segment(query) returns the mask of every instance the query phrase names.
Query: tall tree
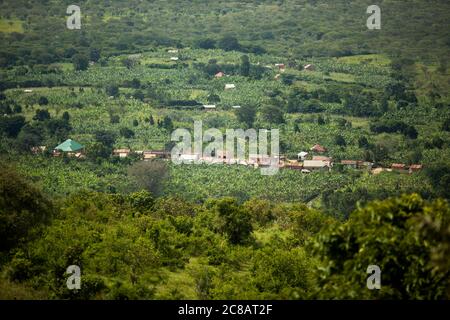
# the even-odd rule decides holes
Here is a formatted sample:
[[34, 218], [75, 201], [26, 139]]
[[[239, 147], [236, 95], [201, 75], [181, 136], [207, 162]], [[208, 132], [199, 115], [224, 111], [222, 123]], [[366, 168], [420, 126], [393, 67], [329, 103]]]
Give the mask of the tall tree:
[[105, 89], [107, 95], [110, 96], [117, 97], [119, 94], [119, 87], [116, 85], [107, 85]]
[[77, 71], [83, 71], [88, 69], [89, 65], [89, 60], [86, 55], [82, 54], [77, 54], [73, 56], [72, 60], [74, 68]]
[[250, 72], [250, 63], [249, 58], [247, 55], [243, 55], [241, 58], [240, 73], [242, 76], [247, 77], [249, 76]]
[[4, 134], [9, 137], [17, 137], [21, 129], [25, 124], [25, 118], [22, 116], [13, 116], [9, 117], [0, 117], [0, 134]]
[[27, 238], [31, 229], [36, 229], [40, 224], [49, 222], [53, 211], [51, 202], [41, 194], [39, 190], [30, 184], [12, 168], [3, 166], [0, 170], [0, 251], [6, 251], [18, 244], [21, 239]]
[[253, 123], [255, 119], [256, 115], [256, 109], [253, 107], [249, 105], [244, 105], [240, 107], [242, 108], [236, 109], [236, 115], [239, 121], [244, 123], [249, 127], [253, 126]]
[[138, 187], [145, 190], [149, 191], [152, 195], [157, 196], [161, 195], [164, 189], [165, 184], [169, 174], [168, 168], [166, 163], [162, 161], [153, 160], [155, 161], [145, 161], [137, 162], [131, 166], [128, 170], [128, 174], [134, 179]]
[[237, 204], [236, 200], [231, 198], [226, 198], [219, 201], [216, 205], [219, 217], [221, 220], [220, 224], [220, 228], [227, 236], [229, 240], [232, 244], [239, 244], [249, 240], [251, 233], [253, 230], [251, 222], [251, 216], [244, 208]]
[[[348, 222], [343, 225], [335, 225], [322, 233], [314, 246], [323, 261], [319, 297], [323, 298], [360, 299], [450, 299], [450, 293], [450, 265], [445, 257], [450, 247], [449, 227], [450, 223], [450, 207], [444, 200], [426, 201], [416, 194], [380, 201], [375, 201], [352, 213]], [[366, 284], [368, 275], [365, 270], [371, 265], [379, 266], [381, 273], [381, 290], [368, 290]]]
[[283, 110], [282, 112], [281, 108], [274, 105], [266, 105], [261, 108], [261, 115], [264, 120], [270, 123], [279, 124], [283, 123], [285, 122], [284, 117]]
[[236, 37], [228, 35], [220, 39], [220, 40], [218, 45], [220, 49], [222, 49], [226, 51], [239, 51], [241, 48], [241, 46], [238, 41]]
[[90, 60], [96, 62], [98, 62], [100, 59], [100, 50], [96, 48], [91, 48], [90, 51]]

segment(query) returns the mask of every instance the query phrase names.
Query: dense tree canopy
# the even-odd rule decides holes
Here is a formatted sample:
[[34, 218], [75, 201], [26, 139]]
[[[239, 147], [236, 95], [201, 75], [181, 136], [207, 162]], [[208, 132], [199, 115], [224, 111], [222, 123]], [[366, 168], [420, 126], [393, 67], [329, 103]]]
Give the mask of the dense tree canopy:
[[[0, 220], [0, 299], [300, 299], [325, 298], [374, 299], [449, 299], [449, 245], [450, 123], [448, 67], [449, 47], [449, 1], [384, 1], [379, 4], [382, 9], [382, 30], [366, 30], [367, 3], [355, 0], [173, 1], [81, 1], [82, 30], [67, 30], [62, 1], [9, 1], [0, 1]], [[264, 175], [264, 162], [241, 161], [237, 164], [198, 163], [174, 165], [166, 154], [176, 143], [170, 139], [174, 129], [185, 128], [192, 133], [194, 121], [202, 121], [204, 130], [213, 129], [225, 138], [228, 129], [279, 129], [280, 167], [276, 175]], [[65, 269], [74, 264], [82, 268], [82, 290], [67, 290]], [[370, 291], [366, 285], [368, 264], [381, 267], [381, 290]], [[55, 147], [70, 138], [86, 147], [75, 152], [54, 152]], [[305, 160], [332, 158], [331, 168], [305, 170]], [[117, 155], [117, 148], [130, 150]]]
[[[441, 256], [448, 248], [448, 238], [441, 236], [447, 232], [450, 219], [450, 208], [446, 202], [439, 200], [431, 202], [426, 201], [416, 194], [395, 199], [373, 202], [364, 208], [358, 208], [350, 217], [349, 221], [340, 226], [334, 226], [319, 236], [315, 247], [324, 259], [326, 276], [323, 281], [319, 295], [323, 297], [356, 298], [438, 299], [449, 299], [450, 287], [448, 263], [442, 264]], [[366, 270], [369, 265], [378, 265], [381, 270], [381, 290], [368, 290], [366, 286], [367, 275]]]
[[0, 247], [0, 251], [6, 251], [17, 245], [20, 241], [26, 239], [31, 235], [33, 230], [39, 228], [40, 224], [48, 223], [51, 219], [53, 210], [51, 202], [35, 187], [30, 185], [26, 180], [15, 172], [13, 168], [7, 167], [2, 167], [0, 171]]

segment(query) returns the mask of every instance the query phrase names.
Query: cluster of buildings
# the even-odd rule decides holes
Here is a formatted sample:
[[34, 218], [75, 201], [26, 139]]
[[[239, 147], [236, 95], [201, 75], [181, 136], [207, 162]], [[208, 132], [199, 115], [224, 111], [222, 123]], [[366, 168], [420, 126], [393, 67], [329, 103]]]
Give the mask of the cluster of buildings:
[[[276, 63], [274, 68], [277, 68], [280, 73], [276, 74], [275, 79], [276, 80], [277, 80], [281, 77], [281, 73], [285, 72], [286, 70], [286, 64], [282, 63]], [[311, 64], [308, 64], [303, 66], [303, 70], [306, 71], [315, 71], [315, 66]], [[228, 83], [226, 84], [225, 85], [224, 90], [231, 90], [236, 89], [236, 85], [232, 83]], [[204, 110], [207, 111], [211, 111], [216, 110], [216, 105], [203, 105]], [[229, 77], [229, 75], [227, 75], [223, 72], [221, 71], [216, 73], [214, 77], [218, 79], [222, 78], [226, 76]], [[267, 65], [264, 67], [268, 68], [273, 69], [272, 65]], [[232, 106], [233, 109], [238, 109], [241, 107], [239, 106]]]
[[378, 174], [382, 172], [391, 172], [393, 171], [403, 173], [409, 173], [409, 174], [420, 171], [424, 168], [422, 164], [412, 164], [408, 166], [406, 164], [398, 163], [393, 163], [390, 168], [383, 168], [381, 167], [373, 169], [372, 172], [374, 174]]
[[130, 149], [114, 149], [113, 151], [113, 155], [118, 157], [121, 158], [126, 158], [133, 154], [136, 155], [141, 158], [141, 159], [146, 161], [155, 159], [159, 158], [160, 159], [170, 159], [170, 152], [163, 151], [159, 150], [133, 151]]
[[[334, 165], [353, 169], [370, 171], [373, 174], [378, 174], [384, 171], [388, 171], [389, 172], [394, 171], [402, 173], [411, 173], [420, 171], [424, 168], [422, 164], [412, 164], [408, 167], [406, 164], [396, 163], [392, 164], [390, 168], [376, 167], [374, 163], [368, 161], [358, 160], [341, 160], [335, 163], [331, 157], [320, 155], [312, 155], [308, 152], [303, 151], [298, 154], [298, 160], [287, 160], [284, 166], [286, 168], [300, 170], [304, 173], [308, 173], [312, 171], [321, 170], [330, 171]], [[328, 150], [320, 145], [316, 144], [309, 150], [314, 153], [324, 153]]]
[[[378, 174], [385, 171], [390, 172], [394, 171], [402, 173], [413, 173], [423, 170], [423, 164], [414, 164], [408, 165], [401, 163], [393, 163], [390, 168], [377, 167], [371, 162], [359, 160], [341, 160], [335, 163], [332, 158], [321, 154], [325, 153], [328, 149], [318, 144], [310, 148], [309, 152], [304, 151], [300, 152], [295, 160], [288, 159], [284, 156], [280, 155], [270, 156], [266, 155], [262, 156], [257, 154], [249, 154], [246, 159], [228, 158], [225, 151], [217, 151], [214, 157], [210, 156], [204, 156], [200, 154], [178, 154], [178, 160], [184, 163], [197, 163], [239, 165], [252, 166], [256, 168], [263, 167], [267, 167], [276, 165], [280, 168], [299, 170], [303, 173], [310, 173], [314, 171], [330, 171], [335, 166], [339, 166], [359, 170], [365, 170], [369, 171], [373, 174]], [[132, 155], [136, 156], [142, 160], [147, 161], [155, 159], [160, 159], [171, 160], [171, 152], [159, 150], [151, 150], [133, 151], [129, 148], [113, 149], [113, 155], [122, 158], [126, 158]], [[76, 158], [85, 158], [85, 146], [71, 139], [67, 140], [55, 147], [52, 152], [53, 156], [58, 157], [63, 155]], [[41, 153], [47, 150], [45, 146], [31, 148], [34, 154]]]
[[[210, 156], [204, 156], [200, 154], [178, 154], [178, 160], [184, 163], [198, 163], [215, 164], [238, 165], [252, 166], [256, 168], [267, 167], [276, 165], [280, 168], [298, 170], [306, 174], [315, 171], [331, 171], [334, 166], [339, 166], [352, 169], [369, 171], [375, 174], [385, 171], [396, 171], [404, 173], [412, 173], [422, 170], [423, 166], [420, 164], [413, 164], [408, 167], [404, 164], [392, 164], [391, 168], [374, 167], [374, 163], [360, 160], [341, 160], [335, 163], [332, 158], [321, 154], [327, 152], [326, 148], [320, 145], [316, 144], [307, 152], [303, 151], [298, 154], [298, 158], [294, 160], [288, 159], [284, 156], [280, 155], [270, 156], [266, 155], [262, 156], [257, 154], [249, 154], [246, 159], [228, 158], [226, 152], [218, 150], [214, 157]], [[151, 160], [156, 158], [163, 159], [171, 159], [171, 153], [164, 151], [135, 151], [133, 152], [129, 149], [114, 149], [113, 155], [123, 158], [127, 157], [133, 153], [140, 155], [143, 160]]]

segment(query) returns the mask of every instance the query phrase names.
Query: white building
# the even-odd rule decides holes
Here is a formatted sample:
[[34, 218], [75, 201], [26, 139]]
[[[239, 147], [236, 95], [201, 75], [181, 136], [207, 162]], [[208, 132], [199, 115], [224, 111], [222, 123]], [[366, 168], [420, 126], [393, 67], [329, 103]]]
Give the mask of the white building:
[[216, 105], [203, 105], [203, 108], [206, 110], [216, 110]]
[[118, 156], [121, 158], [125, 158], [129, 156], [131, 152], [131, 150], [129, 149], [114, 149], [113, 151], [113, 155]]
[[315, 69], [314, 65], [310, 64], [308, 64], [304, 66], [304, 70], [307, 71], [314, 71]]
[[317, 160], [305, 160], [303, 164], [303, 168], [309, 170], [330, 170], [331, 167], [331, 163], [327, 161]]
[[198, 154], [181, 154], [178, 159], [184, 163], [192, 163], [199, 160], [200, 158]]
[[234, 89], [236, 88], [235, 84], [226, 84], [225, 86], [225, 90]]
[[298, 153], [298, 160], [304, 161], [306, 157], [309, 153], [307, 152], [301, 151], [303, 152]]

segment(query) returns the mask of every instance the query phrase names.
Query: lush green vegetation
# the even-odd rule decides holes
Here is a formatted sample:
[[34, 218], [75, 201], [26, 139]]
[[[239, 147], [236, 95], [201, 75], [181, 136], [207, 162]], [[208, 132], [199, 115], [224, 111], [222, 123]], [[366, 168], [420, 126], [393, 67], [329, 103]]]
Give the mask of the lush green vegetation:
[[[78, 51], [85, 51], [94, 46], [108, 56], [117, 52], [142, 52], [159, 45], [168, 46], [194, 46], [205, 49], [216, 48], [249, 52], [269, 52], [285, 56], [341, 56], [382, 51], [386, 53], [405, 53], [412, 57], [421, 56], [432, 58], [448, 56], [449, 5], [447, 1], [386, 1], [382, 3], [383, 18], [382, 32], [370, 32], [366, 27], [366, 9], [373, 2], [339, 0], [335, 1], [315, 0], [213, 1], [197, 0], [184, 4], [174, 0], [149, 2], [134, 0], [123, 3], [83, 1], [79, 3], [83, 15], [81, 32], [74, 38], [74, 33], [65, 28], [65, 12], [68, 4], [63, 2], [19, 1], [3, 1], [1, 5], [3, 31], [7, 31], [2, 40], [11, 42], [11, 51], [3, 47], [3, 64], [24, 63], [31, 59], [39, 63], [47, 64], [63, 58], [70, 58]], [[57, 44], [52, 37], [54, 30], [60, 30]], [[23, 30], [12, 26], [21, 25]], [[76, 51], [70, 49], [75, 43]]]
[[[237, 1], [81, 1], [82, 30], [68, 30], [65, 25], [65, 1], [1, 1], [0, 7], [0, 298], [129, 299], [274, 299], [352, 298], [383, 299], [441, 299], [450, 297], [448, 254], [449, 247], [450, 151], [450, 84], [448, 74], [450, 8], [448, 1], [382, 1], [382, 31], [368, 31], [366, 25], [368, 1], [285, 0]], [[123, 159], [112, 155], [113, 149], [150, 150], [172, 150], [170, 135], [175, 128], [192, 129], [194, 121], [202, 120], [203, 128], [232, 129], [280, 129], [280, 152], [289, 159], [319, 143], [336, 164], [331, 171], [304, 172], [283, 168], [275, 176], [264, 176], [254, 167], [239, 165], [177, 165], [165, 160], [142, 161], [135, 153]], [[385, 171], [379, 174], [339, 165], [340, 160], [368, 160], [378, 167], [390, 168], [393, 163], [422, 164], [424, 169], [411, 174]], [[86, 157], [52, 156], [53, 149], [69, 137], [85, 146]], [[69, 291], [65, 285], [67, 265], [81, 266], [83, 283], [81, 291]], [[373, 264], [381, 266], [383, 291], [366, 289], [367, 266]], [[204, 111], [204, 104], [216, 104], [216, 111]], [[236, 89], [225, 90], [225, 84], [234, 84]], [[285, 71], [275, 66], [285, 64]], [[308, 63], [313, 70], [303, 70]]]
[[[186, 202], [176, 197], [153, 198], [148, 192], [142, 191], [126, 195], [86, 192], [70, 196], [60, 201], [52, 201], [55, 207], [50, 226], [44, 227], [38, 219], [50, 208], [33, 207], [29, 214], [35, 219], [23, 221], [21, 215], [8, 216], [10, 223], [24, 222], [23, 230], [39, 227], [40, 231], [26, 232], [20, 243], [6, 242], [13, 249], [5, 256], [2, 298], [31, 298], [36, 297], [86, 299], [97, 298], [122, 299], [269, 299], [326, 298], [387, 298], [442, 299], [450, 296], [448, 229], [450, 218], [450, 207], [442, 200], [428, 202], [415, 195], [371, 203], [365, 208], [359, 209], [344, 223], [300, 203], [288, 204], [252, 199], [240, 204], [231, 198], [212, 199], [201, 205]], [[9, 203], [22, 199], [37, 191], [21, 182], [10, 169], [2, 174], [2, 202]], [[65, 268], [72, 264], [78, 265], [83, 269], [82, 288], [76, 292], [68, 290], [65, 284]], [[366, 290], [366, 268], [375, 262], [383, 269], [383, 290]], [[30, 291], [17, 291], [17, 283]], [[5, 225], [6, 212], [2, 212], [2, 229]], [[24, 234], [14, 233], [15, 238]], [[34, 199], [43, 196], [37, 193]]]

